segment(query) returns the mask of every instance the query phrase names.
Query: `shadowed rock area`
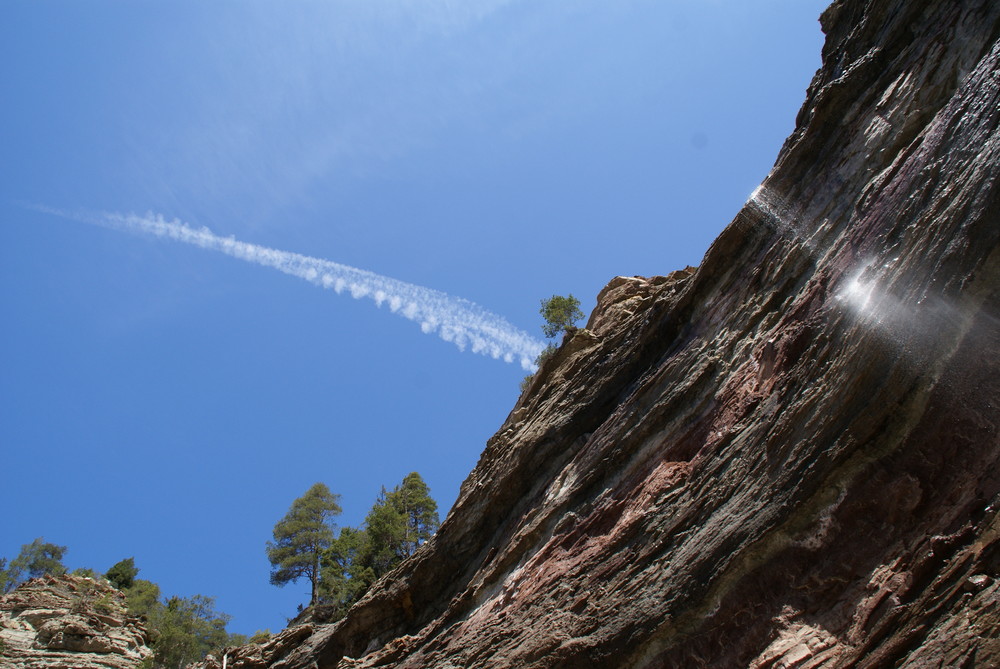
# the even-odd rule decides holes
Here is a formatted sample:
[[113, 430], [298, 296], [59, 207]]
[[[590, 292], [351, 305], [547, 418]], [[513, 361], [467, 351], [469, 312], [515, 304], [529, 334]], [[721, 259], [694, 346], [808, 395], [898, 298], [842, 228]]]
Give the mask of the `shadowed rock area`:
[[464, 484], [458, 500], [436, 536], [374, 588], [339, 623], [293, 626], [268, 644], [229, 650], [227, 667], [567, 667], [1000, 667], [1000, 225], [1000, 4], [993, 0], [837, 0], [822, 15], [823, 64], [770, 175], [707, 252], [701, 266], [654, 278], [615, 278], [602, 292], [589, 322], [544, 363]]

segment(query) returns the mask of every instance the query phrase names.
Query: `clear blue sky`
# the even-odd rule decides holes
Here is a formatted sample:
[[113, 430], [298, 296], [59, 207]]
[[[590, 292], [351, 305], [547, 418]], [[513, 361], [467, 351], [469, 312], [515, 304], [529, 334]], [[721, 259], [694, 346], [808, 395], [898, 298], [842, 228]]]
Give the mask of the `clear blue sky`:
[[56, 216], [32, 206], [79, 214], [158, 215], [250, 243], [335, 261], [471, 300], [540, 338], [539, 298], [574, 293], [588, 312], [598, 291], [615, 275], [654, 275], [695, 264], [770, 169], [818, 65], [822, 38], [817, 20], [825, 0], [542, 0], [251, 2], [140, 2], [9, 0], [0, 9], [0, 313], [0, 441], [2, 453], [0, 556], [12, 557], [37, 535], [70, 548], [66, 564], [102, 570], [131, 555], [142, 573], [169, 594], [214, 596], [238, 633], [280, 628], [308, 596], [308, 584], [270, 587], [264, 541], [293, 500], [318, 480], [343, 496], [342, 525], [358, 525], [380, 490], [416, 469], [427, 481], [444, 515], [489, 438], [513, 406], [524, 369], [453, 346], [389, 310], [214, 251]]

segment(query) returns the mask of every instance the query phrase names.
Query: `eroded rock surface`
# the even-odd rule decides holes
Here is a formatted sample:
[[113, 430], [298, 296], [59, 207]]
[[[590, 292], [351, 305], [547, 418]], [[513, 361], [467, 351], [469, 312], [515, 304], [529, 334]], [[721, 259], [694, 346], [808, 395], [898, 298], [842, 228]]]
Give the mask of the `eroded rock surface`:
[[29, 581], [7, 595], [0, 596], [0, 667], [11, 669], [133, 669], [153, 654], [148, 646], [149, 640], [143, 624], [126, 613], [124, 594], [104, 583], [87, 578], [68, 576], [47, 576]]
[[302, 628], [273, 660], [252, 664], [247, 650], [234, 651], [230, 666], [345, 667], [987, 667], [1000, 666], [1000, 192], [1000, 4], [993, 0], [838, 0], [823, 14], [824, 60], [773, 171], [710, 249], [700, 267], [654, 279], [617, 278], [604, 290], [588, 327], [573, 334], [544, 365], [485, 450], [438, 534], [375, 588], [338, 624]]

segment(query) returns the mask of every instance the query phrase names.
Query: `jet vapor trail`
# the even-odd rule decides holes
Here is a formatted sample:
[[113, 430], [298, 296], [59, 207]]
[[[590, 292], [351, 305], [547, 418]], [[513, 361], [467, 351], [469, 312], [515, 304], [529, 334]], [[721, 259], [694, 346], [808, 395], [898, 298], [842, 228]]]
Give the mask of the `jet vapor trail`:
[[473, 352], [510, 362], [517, 360], [525, 370], [534, 371], [534, 362], [544, 345], [501, 317], [468, 300], [454, 297], [440, 291], [404, 282], [368, 271], [322, 259], [239, 241], [232, 237], [220, 237], [204, 227], [197, 230], [176, 219], [171, 220], [149, 213], [144, 216], [105, 213], [95, 216], [79, 216], [47, 208], [37, 207], [48, 213], [117, 230], [145, 233], [215, 251], [256, 264], [272, 268], [342, 294], [346, 291], [355, 299], [370, 298], [378, 306], [387, 305], [390, 311], [418, 323], [425, 334], [435, 332], [444, 340], [453, 343], [463, 352], [469, 346]]

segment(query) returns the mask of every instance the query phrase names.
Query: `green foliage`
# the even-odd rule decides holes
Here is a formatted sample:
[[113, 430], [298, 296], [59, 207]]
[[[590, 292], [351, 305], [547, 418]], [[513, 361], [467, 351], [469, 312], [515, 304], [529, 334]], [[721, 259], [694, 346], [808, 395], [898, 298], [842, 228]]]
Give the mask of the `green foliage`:
[[21, 551], [0, 577], [3, 585], [3, 592], [8, 592], [30, 578], [34, 578], [47, 574], [61, 575], [66, 573], [66, 567], [60, 562], [67, 551], [67, 547], [45, 542], [43, 537], [38, 537], [32, 543], [23, 545]]
[[267, 642], [271, 637], [272, 635], [269, 629], [265, 629], [256, 631], [247, 641], [248, 643], [257, 644], [262, 644]]
[[6, 654], [7, 649], [6, 642], [2, 639], [0, 639], [0, 656], [2, 656]]
[[334, 539], [332, 518], [340, 514], [339, 495], [332, 494], [324, 483], [316, 483], [301, 497], [295, 500], [287, 514], [273, 528], [273, 542], [267, 542], [266, 548], [267, 556], [272, 566], [270, 580], [273, 585], [283, 586], [304, 577], [309, 579], [312, 586], [310, 604], [318, 602], [318, 588], [321, 576], [320, 561], [322, 554], [329, 549]]
[[93, 579], [90, 581], [85, 581], [84, 583], [80, 584], [77, 591], [87, 596], [91, 596], [95, 595], [99, 588], [97, 579]]
[[403, 480], [400, 486], [396, 488], [390, 496], [390, 503], [402, 514], [404, 521], [404, 532], [400, 546], [403, 557], [413, 555], [421, 544], [427, 540], [437, 531], [439, 524], [436, 501], [430, 496], [429, 488], [418, 472], [411, 472]]
[[436, 501], [430, 495], [429, 488], [418, 473], [412, 472], [405, 477], [400, 485], [388, 492], [384, 487], [367, 515], [362, 529], [344, 528], [323, 556], [320, 601], [331, 607], [330, 618], [337, 619], [344, 616], [351, 605], [363, 595], [374, 581], [390, 571], [406, 557], [415, 553], [419, 546], [433, 535], [439, 525]]
[[384, 488], [366, 518], [365, 523], [366, 542], [359, 554], [360, 563], [371, 568], [377, 578], [391, 570], [403, 559], [415, 553], [420, 544], [430, 538], [439, 526], [436, 502], [430, 496], [428, 487], [418, 472], [412, 472], [405, 477], [402, 483], [390, 492]]
[[112, 614], [116, 609], [116, 600], [112, 598], [111, 594], [106, 592], [91, 603], [92, 608], [99, 613], [107, 615], [108, 614]]
[[230, 617], [215, 610], [214, 598], [199, 595], [185, 598], [173, 596], [167, 600], [166, 605], [160, 604], [149, 614], [148, 622], [157, 631], [157, 638], [154, 644], [155, 666], [164, 668], [183, 667], [202, 658], [214, 649], [221, 648], [227, 644], [229, 636], [225, 629]]
[[103, 615], [112, 615], [120, 613], [123, 608], [117, 597], [102, 587], [98, 586], [96, 582], [83, 583], [71, 598], [69, 608], [71, 612], [83, 615], [91, 615], [95, 613]]
[[321, 602], [331, 607], [330, 618], [337, 619], [343, 617], [352, 604], [359, 599], [376, 579], [373, 569], [364, 563], [362, 557], [368, 553], [368, 536], [366, 530], [347, 527], [341, 529], [340, 534], [323, 556], [320, 595]]
[[[228, 635], [228, 637], [223, 647], [243, 646], [247, 644], [249, 641], [248, 637], [243, 634], [233, 633]], [[214, 655], [221, 651], [220, 647], [212, 650]]]
[[[559, 350], [559, 347], [550, 343], [538, 355], [535, 360], [535, 365], [539, 368]], [[524, 376], [520, 384], [520, 390], [523, 394], [530, 386], [531, 382], [534, 377], [534, 374]]]
[[94, 569], [86, 567], [82, 567], [74, 569], [70, 572], [73, 576], [84, 577], [95, 579], [95, 580], [99, 578], [99, 575]]
[[541, 300], [541, 306], [540, 313], [547, 322], [541, 327], [547, 338], [553, 338], [562, 331], [569, 332], [575, 330], [575, 322], [585, 317], [579, 306], [579, 300], [570, 294], [566, 297], [554, 295], [550, 298]]
[[[160, 587], [149, 581], [135, 578], [139, 571], [130, 557], [114, 565], [108, 572], [108, 581], [126, 594], [125, 607], [130, 615], [143, 618], [150, 633], [154, 655], [138, 665], [143, 669], [174, 669], [202, 659], [208, 652], [244, 641], [245, 637], [227, 634], [226, 627], [230, 617], [215, 610], [214, 599], [200, 595], [186, 598], [172, 597], [165, 602], [160, 600]], [[9, 563], [0, 557], [0, 585], [5, 593], [25, 580], [46, 574], [64, 574], [66, 570], [61, 561], [67, 549], [37, 538], [30, 544], [23, 545], [19, 556]], [[80, 613], [116, 614], [121, 606], [117, 597], [92, 582], [83, 582], [70, 603], [70, 610]], [[92, 569], [82, 568], [74, 571], [74, 575], [96, 578], [97, 574]]]
[[72, 613], [83, 614], [87, 612], [87, 601], [85, 597], [77, 595], [72, 597], [69, 608]]
[[535, 362], [536, 366], [540, 367], [548, 360], [554, 356], [559, 349], [559, 347], [549, 343], [539, 354], [536, 358]]
[[12, 589], [13, 589], [13, 575], [10, 574], [7, 568], [7, 562], [6, 558], [0, 558], [0, 594], [5, 593]]
[[[214, 598], [198, 595], [184, 598], [174, 596], [162, 601], [159, 586], [145, 579], [134, 579], [130, 587], [125, 589], [126, 607], [130, 615], [143, 618], [150, 633], [155, 657], [145, 665], [150, 669], [173, 669], [201, 659], [210, 652], [230, 644], [236, 635], [229, 635], [225, 628], [231, 617], [215, 610]], [[122, 562], [131, 564], [131, 568], [138, 572], [131, 558]]]
[[114, 565], [106, 572], [105, 577], [114, 587], [120, 590], [124, 590], [132, 586], [133, 582], [139, 571], [135, 566], [134, 561], [134, 556], [120, 561]]
[[148, 620], [161, 604], [160, 599], [160, 589], [158, 585], [147, 580], [141, 579], [136, 579], [130, 588], [125, 591], [126, 597], [126, 607], [130, 614], [135, 616], [144, 617]]
[[403, 557], [402, 550], [406, 529], [406, 521], [403, 515], [393, 503], [388, 492], [383, 487], [381, 493], [364, 520], [367, 538], [365, 549], [361, 557], [364, 564], [374, 571], [376, 578], [380, 577], [392, 569]]

